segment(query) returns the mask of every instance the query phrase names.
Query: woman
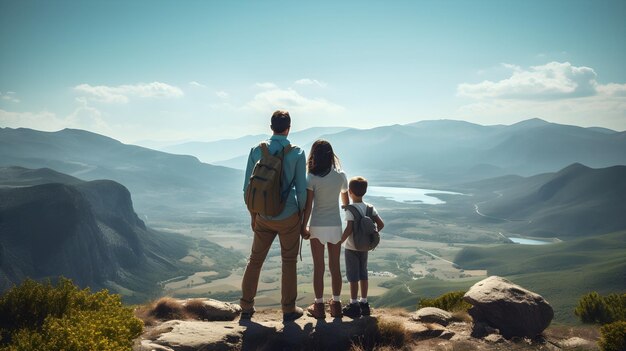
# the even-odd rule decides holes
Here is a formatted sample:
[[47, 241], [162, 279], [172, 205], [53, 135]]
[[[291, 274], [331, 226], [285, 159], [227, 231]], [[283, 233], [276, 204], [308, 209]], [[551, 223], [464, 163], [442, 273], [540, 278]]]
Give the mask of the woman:
[[[340, 261], [342, 226], [339, 209], [339, 194], [344, 205], [349, 203], [347, 178], [344, 172], [340, 171], [340, 165], [330, 143], [324, 140], [317, 140], [312, 145], [307, 164], [307, 201], [304, 213], [302, 233], [310, 239], [314, 267], [313, 282], [315, 297], [315, 301], [307, 310], [308, 314], [316, 318], [325, 318], [325, 311], [323, 299], [325, 261], [324, 263], [325, 247], [328, 248], [332, 290], [333, 298], [329, 300], [331, 316], [337, 318], [342, 318], [340, 297], [342, 284], [340, 268]], [[311, 220], [308, 229], [306, 224]]]

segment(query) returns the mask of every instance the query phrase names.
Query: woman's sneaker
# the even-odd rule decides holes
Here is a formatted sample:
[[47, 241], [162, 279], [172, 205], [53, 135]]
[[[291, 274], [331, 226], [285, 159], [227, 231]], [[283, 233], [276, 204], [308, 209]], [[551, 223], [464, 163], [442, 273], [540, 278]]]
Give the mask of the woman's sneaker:
[[328, 302], [330, 306], [330, 313], [333, 318], [342, 318], [342, 311], [341, 302], [330, 299]]
[[370, 316], [371, 314], [370, 306], [368, 302], [359, 302], [360, 309], [361, 311], [361, 315], [366, 316]]
[[307, 309], [307, 313], [308, 315], [317, 319], [321, 319], [325, 318], [325, 307], [323, 302], [319, 302], [321, 303], [314, 303], [310, 305]]
[[343, 308], [342, 312], [343, 314], [344, 315], [353, 319], [359, 318], [361, 315], [362, 311], [359, 303], [351, 303]]

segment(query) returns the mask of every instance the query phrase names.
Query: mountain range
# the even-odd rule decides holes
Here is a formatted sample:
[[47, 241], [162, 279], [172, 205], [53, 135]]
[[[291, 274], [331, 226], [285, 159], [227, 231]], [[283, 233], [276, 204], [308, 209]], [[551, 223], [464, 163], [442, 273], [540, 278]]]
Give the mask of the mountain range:
[[492, 219], [500, 219], [504, 228], [511, 232], [529, 236], [567, 238], [597, 235], [626, 229], [626, 201], [626, 166], [617, 166], [595, 169], [576, 163], [556, 172], [541, 174], [529, 177], [509, 176], [485, 180], [468, 185], [468, 189], [477, 190], [484, 193], [492, 192], [495, 197], [478, 205], [480, 213]]
[[[555, 172], [576, 162], [595, 168], [626, 164], [626, 132], [618, 132], [603, 128], [588, 128], [550, 123], [540, 119], [531, 119], [512, 125], [483, 126], [462, 121], [446, 120], [423, 121], [405, 125], [393, 125], [367, 129], [353, 129], [341, 127], [314, 128], [292, 133], [288, 138], [308, 152], [313, 141], [322, 138], [330, 141], [348, 175], [362, 175], [379, 185], [417, 186], [443, 188], [478, 180], [508, 175], [531, 176], [542, 173]], [[143, 215], [176, 218], [184, 214], [200, 211], [213, 213], [220, 218], [238, 218], [245, 215], [240, 196], [243, 179], [242, 169], [250, 148], [267, 136], [258, 135], [207, 143], [189, 143], [173, 146], [167, 150], [196, 155], [177, 155], [122, 143], [108, 137], [81, 130], [66, 129], [56, 132], [44, 132], [21, 128], [0, 128], [0, 166], [19, 166], [33, 168], [47, 167], [86, 180], [111, 179], [127, 186], [134, 196], [136, 208]], [[221, 163], [240, 168], [236, 169], [199, 162], [198, 157], [214, 160], [222, 159]]]
[[137, 146], [124, 144], [112, 138], [81, 130], [67, 129], [56, 132], [45, 132], [22, 128], [17, 129], [0, 128], [0, 167], [18, 166], [30, 168], [48, 168], [86, 180], [109, 179], [123, 184], [132, 192], [135, 202], [141, 213], [166, 213], [176, 212], [178, 208], [183, 212], [190, 208], [195, 209], [209, 203], [221, 204], [231, 198], [234, 192], [240, 192], [243, 174], [237, 170], [203, 163], [193, 156], [174, 155]]
[[[530, 119], [511, 125], [499, 125], [485, 126], [457, 120], [431, 120], [402, 125], [383, 126], [370, 129], [347, 129], [325, 132], [321, 129], [306, 134], [307, 138], [295, 134], [289, 137], [308, 152], [313, 141], [320, 138], [330, 141], [348, 175], [361, 174], [382, 184], [397, 183], [409, 179], [417, 185], [425, 186], [454, 184], [511, 174], [525, 176], [557, 171], [573, 163], [581, 163], [595, 168], [626, 164], [626, 132], [618, 132], [603, 128], [588, 128], [550, 123], [540, 119]], [[213, 154], [227, 153], [228, 157], [212, 156], [218, 164], [243, 170], [250, 146], [255, 144], [265, 136], [258, 135], [239, 139], [224, 140], [202, 146]], [[195, 148], [178, 146], [175, 151], [200, 156], [202, 151]], [[238, 151], [240, 156], [233, 156]]]
[[[175, 154], [192, 155], [204, 162], [208, 163], [217, 164], [239, 169], [245, 167], [246, 163], [246, 159], [251, 148], [256, 145], [261, 141], [269, 138], [270, 134], [260, 134], [256, 135], [250, 135], [234, 139], [226, 139], [209, 142], [188, 142], [160, 148], [161, 151]], [[291, 133], [288, 137], [292, 144], [300, 146], [307, 144], [323, 135], [336, 133], [349, 129], [345, 127], [315, 127]]]
[[556, 124], [537, 119], [532, 119], [508, 126], [483, 126], [461, 121], [442, 120], [417, 122], [413, 124], [388, 126], [365, 130], [348, 130], [324, 137], [332, 143], [347, 171], [351, 174], [361, 173], [382, 182], [394, 175], [399, 178], [404, 175], [426, 184], [445, 185], [511, 174], [526, 176], [555, 171], [577, 162], [596, 168], [626, 164], [626, 132], [616, 132]]

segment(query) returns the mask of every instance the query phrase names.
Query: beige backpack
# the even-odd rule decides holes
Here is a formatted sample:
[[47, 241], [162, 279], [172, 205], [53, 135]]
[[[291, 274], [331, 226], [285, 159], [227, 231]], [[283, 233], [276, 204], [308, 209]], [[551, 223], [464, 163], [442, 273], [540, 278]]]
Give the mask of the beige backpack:
[[284, 209], [286, 202], [286, 196], [281, 193], [283, 160], [286, 154], [294, 148], [290, 145], [285, 146], [282, 151], [275, 155], [270, 154], [267, 141], [260, 144], [262, 152], [262, 157], [256, 164], [253, 169], [245, 197], [247, 206], [250, 212], [260, 214], [266, 216], [275, 216], [280, 214]]

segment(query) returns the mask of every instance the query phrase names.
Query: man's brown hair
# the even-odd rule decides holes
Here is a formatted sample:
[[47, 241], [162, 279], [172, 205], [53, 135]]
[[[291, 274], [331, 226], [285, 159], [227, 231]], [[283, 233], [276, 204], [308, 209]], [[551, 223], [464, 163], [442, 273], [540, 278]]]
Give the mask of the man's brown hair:
[[368, 182], [364, 177], [358, 176], [350, 179], [349, 184], [349, 190], [355, 195], [360, 197], [364, 196], [367, 190]]
[[271, 128], [273, 132], [278, 134], [283, 133], [286, 129], [290, 128], [291, 120], [289, 112], [284, 110], [278, 110], [273, 113], [271, 120]]

